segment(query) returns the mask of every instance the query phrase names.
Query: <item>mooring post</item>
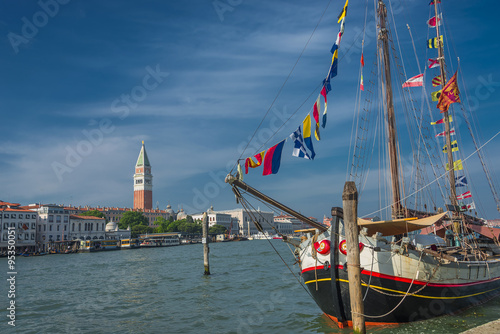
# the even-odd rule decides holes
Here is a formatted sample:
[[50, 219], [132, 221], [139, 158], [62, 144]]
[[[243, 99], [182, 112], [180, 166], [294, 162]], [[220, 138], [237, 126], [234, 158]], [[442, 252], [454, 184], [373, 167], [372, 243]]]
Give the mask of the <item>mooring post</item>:
[[350, 301], [353, 326], [354, 333], [366, 333], [364, 317], [364, 308], [362, 296], [360, 271], [360, 259], [358, 234], [357, 215], [358, 194], [354, 181], [346, 181], [342, 195], [347, 252], [347, 263], [349, 286]]
[[202, 220], [202, 239], [204, 258], [204, 275], [210, 275], [209, 260], [209, 247], [208, 242], [209, 244], [208, 235], [208, 217], [206, 212], [204, 212]]

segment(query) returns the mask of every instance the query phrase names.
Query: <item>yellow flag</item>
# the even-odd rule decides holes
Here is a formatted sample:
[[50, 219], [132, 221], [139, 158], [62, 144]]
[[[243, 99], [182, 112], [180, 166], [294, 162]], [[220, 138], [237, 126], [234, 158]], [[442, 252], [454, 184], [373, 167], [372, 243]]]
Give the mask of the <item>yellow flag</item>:
[[[457, 170], [463, 170], [463, 168], [462, 161], [460, 160], [456, 160], [458, 161], [454, 161], [454, 168], [452, 169]], [[447, 162], [446, 167], [447, 172], [449, 169], [449, 165]]]
[[349, 0], [346, 0], [344, 7], [343, 7], [342, 11], [338, 17], [338, 23], [340, 23], [342, 19], [344, 19], [346, 15], [347, 11], [348, 3]]

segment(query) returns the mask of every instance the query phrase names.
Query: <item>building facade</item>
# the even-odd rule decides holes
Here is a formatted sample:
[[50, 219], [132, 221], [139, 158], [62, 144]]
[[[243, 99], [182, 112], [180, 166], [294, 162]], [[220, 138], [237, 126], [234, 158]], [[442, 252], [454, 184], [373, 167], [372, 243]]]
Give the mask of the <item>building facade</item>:
[[22, 252], [27, 251], [31, 252], [36, 250], [36, 230], [37, 214], [33, 211], [21, 208], [19, 204], [0, 201], [0, 252], [2, 253], [6, 252], [9, 245], [14, 245], [18, 251]]
[[152, 184], [153, 177], [151, 173], [151, 167], [146, 151], [144, 142], [143, 140], [141, 150], [135, 167], [134, 182], [134, 202], [133, 209], [151, 210], [153, 207], [153, 199], [152, 194], [153, 182]]
[[70, 212], [64, 206], [52, 204], [42, 205], [37, 204], [35, 205], [30, 205], [25, 208], [37, 213], [38, 213], [38, 217], [36, 225], [37, 232], [36, 235], [36, 239], [37, 245], [40, 245], [42, 250], [46, 250], [46, 246], [49, 242], [60, 241], [69, 241], [69, 228]]
[[266, 212], [258, 210], [254, 211], [248, 212], [243, 209], [232, 209], [234, 210], [218, 211], [216, 212], [221, 213], [225, 213], [230, 215], [234, 220], [232, 235], [237, 233], [242, 236], [250, 236], [258, 233], [259, 232], [257, 228], [254, 223], [254, 216], [256, 221], [260, 224], [265, 232], [267, 231], [270, 235], [275, 233], [274, 228], [274, 212]]
[[[215, 225], [220, 225], [225, 227], [227, 231], [231, 234], [239, 234], [239, 229], [237, 219], [233, 218], [230, 214], [227, 213], [217, 212], [213, 210], [213, 206], [207, 210], [208, 224], [209, 228]], [[197, 222], [201, 222], [203, 218], [203, 213], [199, 213], [191, 215], [193, 221]]]
[[84, 216], [70, 215], [70, 231], [69, 236], [70, 240], [74, 240], [78, 239], [83, 240], [101, 240], [105, 239], [106, 220], [102, 218], [90, 216]]

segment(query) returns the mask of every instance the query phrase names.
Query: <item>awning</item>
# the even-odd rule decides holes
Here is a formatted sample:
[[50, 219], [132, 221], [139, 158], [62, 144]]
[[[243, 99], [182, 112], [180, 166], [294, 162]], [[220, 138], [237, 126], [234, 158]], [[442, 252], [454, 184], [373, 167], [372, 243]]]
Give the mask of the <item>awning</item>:
[[498, 241], [500, 233], [500, 229], [496, 228], [491, 228], [487, 226], [481, 226], [470, 224], [466, 226], [471, 229], [471, 230], [491, 239], [496, 238]]
[[418, 230], [423, 228], [428, 227], [437, 222], [445, 216], [448, 212], [443, 213], [424, 218], [419, 219], [411, 218], [399, 219], [387, 221], [378, 221], [374, 222], [364, 219], [358, 218], [358, 224], [361, 228], [366, 227], [368, 228], [368, 235], [372, 235], [379, 231], [383, 236], [388, 236], [401, 234]]

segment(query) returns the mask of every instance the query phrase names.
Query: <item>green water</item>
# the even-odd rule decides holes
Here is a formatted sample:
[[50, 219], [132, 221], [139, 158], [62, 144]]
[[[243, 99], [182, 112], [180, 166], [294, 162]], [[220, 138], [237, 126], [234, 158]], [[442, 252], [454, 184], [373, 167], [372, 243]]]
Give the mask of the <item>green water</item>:
[[[16, 327], [8, 326], [7, 309], [8, 303], [7, 258], [0, 258], [0, 269], [5, 279], [0, 287], [0, 306], [3, 311], [0, 320], [0, 333], [288, 333], [349, 333], [349, 330], [341, 330], [320, 312], [318, 307], [291, 274], [266, 240], [210, 244], [210, 262], [211, 276], [204, 276], [202, 244], [163, 248], [151, 248], [84, 254], [54, 255], [38, 257], [17, 257], [16, 262]], [[404, 325], [394, 328], [369, 328], [368, 333], [457, 333], [498, 318], [500, 314], [500, 298], [456, 316], [448, 316], [427, 321]], [[293, 256], [287, 245], [274, 239], [272, 243], [295, 272], [299, 269], [292, 266]]]

